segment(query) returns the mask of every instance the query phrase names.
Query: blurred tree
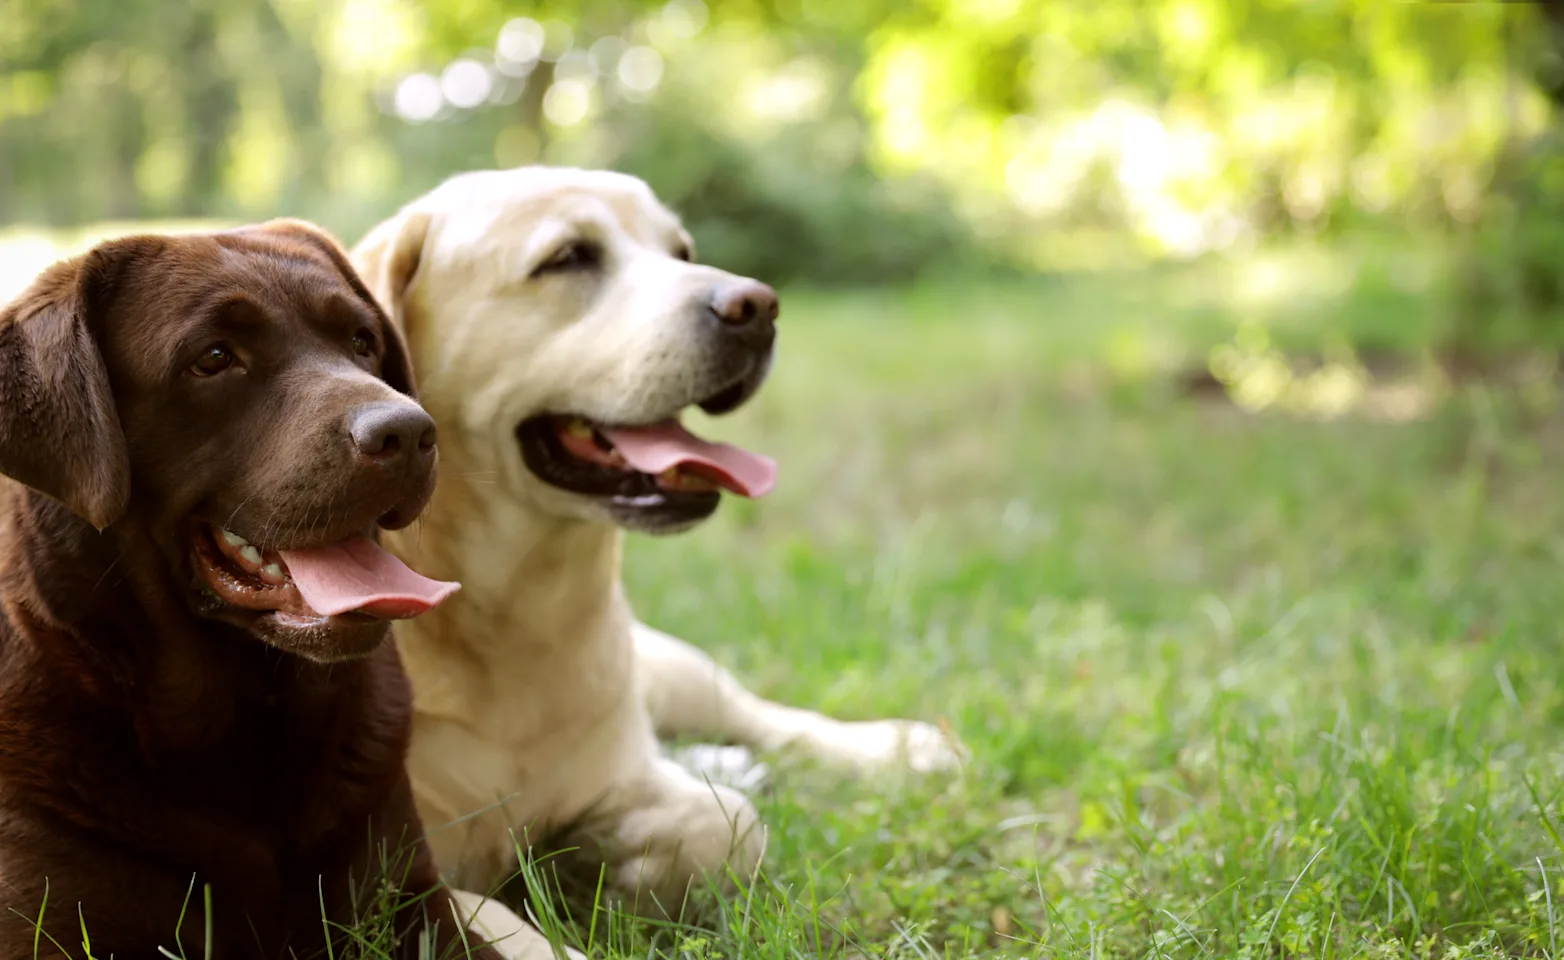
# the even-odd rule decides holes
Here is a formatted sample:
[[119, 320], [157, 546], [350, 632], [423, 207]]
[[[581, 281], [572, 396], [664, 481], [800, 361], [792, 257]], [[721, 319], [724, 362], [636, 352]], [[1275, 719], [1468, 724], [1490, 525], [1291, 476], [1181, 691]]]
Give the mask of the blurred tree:
[[1460, 238], [1449, 327], [1439, 346], [1444, 366], [1459, 376], [1487, 377], [1541, 357], [1557, 368], [1564, 355], [1564, 245], [1564, 133], [1559, 122], [1564, 116], [1564, 8], [1545, 3], [1540, 21], [1509, 21], [1504, 38], [1513, 63], [1524, 65], [1549, 102], [1552, 121], [1540, 135], [1532, 135], [1514, 121], [1514, 89], [1509, 103], [1507, 139], [1496, 160], [1490, 197], [1480, 216]]
[[306, 214], [352, 236], [405, 199], [461, 168], [541, 161], [619, 166], [639, 173], [688, 213], [709, 254], [775, 278], [903, 279], [954, 264], [967, 268], [984, 249], [1030, 264], [1084, 258], [1094, 236], [1153, 255], [1191, 255], [1283, 231], [1322, 232], [1380, 220], [1398, 228], [1475, 224], [1492, 215], [1490, 183], [1501, 160], [1542, 137], [1559, 84], [1518, 60], [1511, 40], [1536, 35], [1542, 14], [1527, 4], [1387, 4], [1377, 0], [1104, 0], [1084, 5], [1030, 0], [871, 0], [731, 0], [708, 8], [698, 0], [541, 0], [525, 8], [490, 0], [0, 0], [0, 219], [68, 223], [117, 216]]
[[[139, 0], [90, 0], [77, 4], [9, 1], [5, 13], [7, 42], [0, 46], [0, 168], [6, 179], [0, 194], [0, 217], [74, 223], [89, 218], [205, 214], [220, 202], [227, 185], [228, 141], [238, 119], [242, 93], [262, 81], [253, 72], [260, 62], [240, 63], [231, 48], [238, 34], [250, 34], [255, 52], [270, 50], [295, 69], [266, 79], [310, 82], [309, 72], [297, 69], [314, 61], [282, 28], [266, 0], [227, 0], [179, 5]], [[291, 101], [308, 112], [318, 99], [318, 89], [308, 89]], [[307, 125], [312, 118], [307, 112], [296, 120]]]

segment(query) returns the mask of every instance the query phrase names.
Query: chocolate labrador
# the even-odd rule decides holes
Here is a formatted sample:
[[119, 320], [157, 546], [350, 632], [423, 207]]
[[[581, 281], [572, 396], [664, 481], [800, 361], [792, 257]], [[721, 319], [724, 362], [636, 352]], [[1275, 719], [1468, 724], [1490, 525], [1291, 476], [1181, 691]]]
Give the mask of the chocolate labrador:
[[376, 950], [494, 953], [459, 929], [424, 842], [402, 764], [409, 735], [409, 687], [388, 637], [389, 621], [428, 610], [456, 587], [420, 577], [376, 545], [376, 528], [403, 528], [419, 515], [435, 483], [435, 424], [417, 403], [405, 346], [330, 237], [299, 221], [277, 221], [228, 233], [117, 239], [49, 269], [0, 314], [0, 475], [0, 571], [0, 958], [203, 956], [276, 958], [351, 951], [354, 921], [388, 914]]

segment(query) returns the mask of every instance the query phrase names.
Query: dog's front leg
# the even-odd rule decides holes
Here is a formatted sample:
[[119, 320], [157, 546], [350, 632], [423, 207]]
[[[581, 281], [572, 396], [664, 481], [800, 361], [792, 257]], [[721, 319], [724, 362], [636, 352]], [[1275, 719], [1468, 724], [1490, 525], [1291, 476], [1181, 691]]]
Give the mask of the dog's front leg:
[[754, 805], [739, 792], [727, 786], [702, 781], [667, 758], [648, 756], [607, 789], [593, 809], [576, 824], [574, 832], [557, 840], [591, 847], [607, 867], [604, 894], [621, 909], [643, 917], [680, 919], [684, 914], [687, 896], [695, 889], [717, 889], [727, 894], [751, 879], [764, 854], [764, 832]]
[[857, 771], [867, 771], [900, 765], [919, 773], [955, 769], [962, 763], [962, 749], [952, 736], [929, 724], [907, 720], [844, 722], [810, 711], [767, 701], [744, 688], [736, 678], [701, 651], [686, 642], [638, 622], [633, 625], [634, 651], [643, 701], [660, 738], [685, 737], [738, 744], [759, 751], [798, 750], [820, 762]]

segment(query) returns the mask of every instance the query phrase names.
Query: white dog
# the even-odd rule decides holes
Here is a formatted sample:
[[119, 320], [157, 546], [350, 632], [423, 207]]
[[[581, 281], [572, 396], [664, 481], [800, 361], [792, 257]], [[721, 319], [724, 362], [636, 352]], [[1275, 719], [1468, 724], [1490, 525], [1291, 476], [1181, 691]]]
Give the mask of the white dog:
[[[518, 839], [536, 841], [567, 824], [601, 849], [613, 893], [677, 910], [690, 884], [703, 876], [750, 873], [763, 849], [755, 809], [739, 792], [698, 778], [659, 753], [658, 735], [723, 741], [762, 751], [793, 749], [848, 770], [953, 768], [961, 749], [934, 726], [908, 721], [849, 723], [761, 700], [696, 648], [636, 622], [619, 581], [623, 529], [664, 534], [687, 529], [715, 511], [722, 492], [757, 497], [772, 485], [774, 466], [761, 456], [701, 441], [678, 425], [679, 413], [693, 405], [715, 414], [736, 409], [760, 388], [771, 363], [778, 305], [772, 288], [695, 262], [690, 237], [642, 180], [614, 173], [550, 167], [460, 174], [372, 230], [353, 253], [366, 281], [409, 338], [423, 403], [439, 423], [443, 482], [418, 527], [385, 537], [390, 547], [428, 576], [462, 582], [463, 591], [431, 614], [397, 624], [396, 641], [415, 688], [416, 727], [408, 762], [421, 814], [440, 864], [461, 888], [488, 891], [516, 871]], [[546, 943], [530, 928], [500, 947], [516, 955], [547, 955]]]

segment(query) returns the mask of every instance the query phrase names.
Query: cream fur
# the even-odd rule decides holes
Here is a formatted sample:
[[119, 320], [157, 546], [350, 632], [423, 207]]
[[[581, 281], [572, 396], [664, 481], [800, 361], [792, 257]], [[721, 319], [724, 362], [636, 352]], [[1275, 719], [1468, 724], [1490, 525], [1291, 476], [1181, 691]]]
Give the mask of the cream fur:
[[[850, 723], [761, 700], [695, 647], [636, 622], [619, 581], [623, 533], [592, 500], [543, 484], [523, 465], [514, 433], [517, 423], [539, 413], [567, 410], [611, 423], [665, 416], [710, 393], [693, 304], [729, 274], [672, 257], [671, 250], [690, 241], [677, 220], [638, 178], [557, 167], [460, 174], [374, 228], [353, 253], [367, 283], [408, 334], [423, 402], [439, 423], [442, 482], [420, 525], [385, 537], [390, 547], [426, 576], [462, 581], [463, 591], [429, 615], [397, 624], [396, 640], [415, 687], [415, 733], [408, 767], [437, 858], [460, 887], [486, 891], [516, 870], [515, 836], [537, 839], [570, 822], [603, 844], [613, 893], [677, 908], [689, 884], [708, 874], [749, 874], [759, 862], [764, 840], [753, 805], [736, 791], [703, 782], [660, 754], [657, 736], [695, 736], [767, 751], [795, 749], [847, 769], [864, 771], [900, 765], [921, 771], [955, 768], [960, 750], [933, 726], [909, 721]], [[571, 236], [594, 240], [608, 253], [591, 277], [530, 277], [534, 268]], [[515, 934], [500, 945], [515, 957], [551, 955], [540, 934], [491, 902], [472, 922], [493, 931], [513, 921]]]

